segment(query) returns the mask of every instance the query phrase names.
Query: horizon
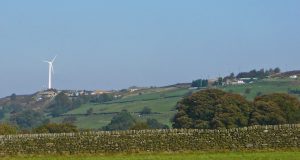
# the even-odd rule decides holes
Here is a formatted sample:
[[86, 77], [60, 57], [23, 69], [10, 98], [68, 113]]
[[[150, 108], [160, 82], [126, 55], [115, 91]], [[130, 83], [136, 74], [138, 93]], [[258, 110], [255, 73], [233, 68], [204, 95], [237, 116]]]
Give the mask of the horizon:
[[47, 87], [48, 81], [48, 65], [42, 61], [51, 59], [56, 55], [58, 55], [54, 65], [53, 87], [59, 89], [79, 89], [94, 90], [99, 89], [110, 90], [127, 88], [131, 86], [162, 86], [190, 82], [199, 78], [208, 79], [255, 69], [266, 69], [278, 67], [283, 71], [299, 70], [300, 49], [298, 45], [300, 41], [300, 23], [298, 19], [300, 15], [300, 1], [292, 0], [285, 2], [277, 0], [270, 0], [262, 1], [256, 0], [239, 1], [235, 0], [225, 1], [173, 1], [169, 0], [161, 1], [142, 2], [137, 0], [108, 2], [104, 1], [93, 1], [85, 2], [64, 0], [60, 1], [42, 2], [30, 0], [25, 2], [9, 1], [0, 2], [0, 68], [1, 74], [0, 89], [0, 97], [10, 96], [13, 92], [18, 95], [32, 93]]

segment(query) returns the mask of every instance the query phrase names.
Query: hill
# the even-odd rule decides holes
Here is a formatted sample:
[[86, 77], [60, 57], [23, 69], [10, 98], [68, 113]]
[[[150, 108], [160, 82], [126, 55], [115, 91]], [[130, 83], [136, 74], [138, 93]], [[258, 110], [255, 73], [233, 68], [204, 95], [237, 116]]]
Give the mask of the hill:
[[[7, 122], [12, 114], [20, 108], [26, 108], [41, 112], [52, 122], [61, 122], [67, 119], [73, 119], [75, 126], [76, 124], [79, 128], [92, 129], [98, 129], [108, 124], [114, 115], [125, 109], [132, 113], [134, 117], [145, 122], [147, 118], [152, 118], [156, 119], [161, 123], [171, 126], [170, 119], [174, 116], [176, 112], [175, 108], [178, 101], [180, 101], [183, 97], [199, 90], [189, 88], [190, 84], [177, 84], [164, 87], [136, 88], [132, 88], [127, 90], [116, 91], [114, 94], [121, 97], [112, 101], [97, 103], [84, 103], [74, 109], [72, 109], [67, 112], [62, 114], [58, 117], [52, 117], [47, 112], [47, 108], [53, 101], [54, 97], [47, 97], [45, 92], [40, 92], [30, 95], [17, 95], [13, 101], [12, 96], [0, 99], [0, 113], [5, 110], [5, 114], [0, 118], [1, 122]], [[241, 94], [249, 100], [253, 100], [254, 97], [258, 95], [273, 93], [288, 93], [292, 94], [300, 99], [300, 78], [296, 79], [288, 78], [288, 76], [283, 76], [283, 78], [277, 77], [258, 80], [252, 83], [239, 85], [230, 85], [215, 87], [223, 90], [229, 92]], [[141, 112], [145, 106], [151, 109], [151, 114], [142, 115]], [[92, 111], [91, 113], [87, 114], [88, 109]]]
[[[300, 90], [300, 80], [298, 79], [284, 78], [269, 78], [265, 79], [262, 79], [250, 84], [236, 85], [231, 85], [219, 87], [219, 88], [228, 92], [236, 93], [240, 94], [244, 96], [249, 100], [251, 100], [258, 95], [274, 93], [290, 93], [290, 91], [295, 90]], [[300, 94], [293, 94], [299, 98], [300, 98]]]
[[[51, 119], [54, 122], [61, 122], [64, 118], [69, 117], [76, 117], [77, 121], [75, 123], [78, 127], [83, 128], [100, 128], [108, 124], [114, 115], [121, 111], [125, 109], [133, 114], [135, 118], [139, 120], [146, 121], [147, 118], [153, 118], [164, 124], [171, 126], [170, 119], [174, 116], [176, 112], [175, 108], [178, 101], [183, 97], [193, 91], [187, 88], [167, 87], [161, 88], [156, 88], [141, 90], [137, 93], [128, 94], [121, 99], [108, 102], [100, 104], [94, 103], [83, 104], [82, 106], [76, 109], [72, 110], [57, 118]], [[140, 113], [144, 107], [150, 108], [152, 112], [151, 114], [143, 115]], [[91, 107], [94, 113], [90, 115], [86, 115], [88, 109], [90, 109]]]

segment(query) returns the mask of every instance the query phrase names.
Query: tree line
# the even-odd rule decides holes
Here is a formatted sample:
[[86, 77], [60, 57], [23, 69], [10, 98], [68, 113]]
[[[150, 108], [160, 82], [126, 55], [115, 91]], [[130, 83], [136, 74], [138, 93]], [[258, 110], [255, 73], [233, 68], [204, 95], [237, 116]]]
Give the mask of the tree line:
[[248, 72], [242, 72], [238, 73], [235, 77], [234, 73], [232, 73], [229, 75], [223, 78], [226, 79], [231, 79], [238, 78], [236, 79], [247, 78], [253, 78], [262, 79], [272, 75], [277, 74], [281, 72], [281, 69], [279, 67], [275, 67], [277, 68], [263, 69], [263, 68], [259, 70], [254, 69]]
[[185, 98], [178, 103], [177, 108], [178, 112], [174, 117], [172, 122], [174, 128], [189, 128], [208, 129], [227, 128], [244, 127], [254, 125], [266, 125], [289, 124], [300, 123], [300, 102], [296, 97], [283, 93], [277, 93], [266, 95], [257, 96], [253, 102], [247, 101], [243, 96], [236, 94], [224, 92], [225, 91], [214, 89], [207, 89], [209, 90], [200, 91], [195, 93], [190, 96]]

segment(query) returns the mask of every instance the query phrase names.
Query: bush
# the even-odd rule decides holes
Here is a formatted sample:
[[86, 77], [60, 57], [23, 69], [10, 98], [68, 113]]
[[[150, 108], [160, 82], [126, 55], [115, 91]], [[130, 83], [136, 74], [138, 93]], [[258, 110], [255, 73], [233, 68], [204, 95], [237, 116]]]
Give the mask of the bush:
[[54, 123], [50, 123], [43, 125], [34, 129], [33, 132], [36, 133], [71, 133], [78, 132], [78, 130], [76, 126], [69, 123], [58, 124]]
[[124, 110], [120, 112], [120, 113], [113, 117], [111, 121], [107, 126], [103, 127], [103, 130], [109, 130], [107, 131], [116, 130], [127, 130], [134, 126], [136, 121], [135, 120], [127, 110]]
[[146, 122], [149, 127], [149, 128], [154, 129], [168, 129], [169, 127], [168, 126], [158, 122], [156, 119], [147, 119], [147, 122]]
[[250, 119], [250, 124], [254, 125], [255, 124], [265, 125], [266, 124], [270, 125], [283, 124], [290, 123], [288, 124], [299, 123], [300, 121], [300, 103], [298, 99], [297, 98], [284, 93], [277, 93], [273, 94], [260, 96], [255, 98], [254, 102], [254, 106]]
[[47, 122], [47, 120], [45, 116], [40, 112], [39, 112], [32, 110], [24, 110], [26, 111], [22, 111], [16, 114], [11, 116], [10, 119], [11, 123], [18, 125], [21, 129], [30, 129], [41, 125]]
[[227, 128], [242, 127], [252, 125], [267, 125], [290, 124], [300, 123], [300, 103], [297, 98], [284, 93], [277, 93], [268, 95], [264, 95], [256, 97], [253, 103], [249, 102], [242, 96], [235, 94], [227, 93], [223, 91], [214, 89], [210, 89], [195, 93], [179, 102], [177, 106], [178, 111], [173, 120], [173, 128], [189, 128], [206, 129]]
[[173, 128], [190, 128], [209, 129], [224, 128], [243, 127], [248, 125], [248, 121], [251, 107], [251, 103], [246, 100], [245, 98], [240, 95], [236, 94], [227, 93], [223, 91], [214, 89], [210, 89], [197, 92], [179, 102], [177, 107], [178, 111], [173, 120]]
[[131, 130], [144, 130], [149, 129], [149, 127], [147, 123], [143, 122], [136, 122], [138, 123], [134, 123], [136, 124], [129, 129]]
[[18, 133], [17, 132], [17, 128], [14, 126], [7, 124], [3, 124], [5, 123], [1, 124], [0, 125], [0, 135], [10, 135]]
[[152, 110], [151, 112], [151, 108], [147, 107], [144, 107], [142, 111], [141, 112], [142, 115], [149, 114], [151, 114]]

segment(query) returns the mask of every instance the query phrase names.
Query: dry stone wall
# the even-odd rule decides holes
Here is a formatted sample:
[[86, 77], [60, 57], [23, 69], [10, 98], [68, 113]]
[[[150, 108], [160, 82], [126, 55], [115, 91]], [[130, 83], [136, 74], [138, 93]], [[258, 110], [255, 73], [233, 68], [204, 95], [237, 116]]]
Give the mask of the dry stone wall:
[[277, 149], [300, 149], [300, 124], [296, 125], [262, 126], [256, 126], [244, 128], [213, 130], [200, 130], [188, 129], [158, 130], [126, 131], [100, 132], [77, 133], [59, 134], [42, 134], [14, 135], [0, 136], [0, 154], [3, 155], [30, 154], [69, 154], [92, 153], [111, 153], [122, 152], [126, 153], [139, 152], [158, 152], [181, 151], [214, 151], [235, 150], [239, 151], [244, 150]]

